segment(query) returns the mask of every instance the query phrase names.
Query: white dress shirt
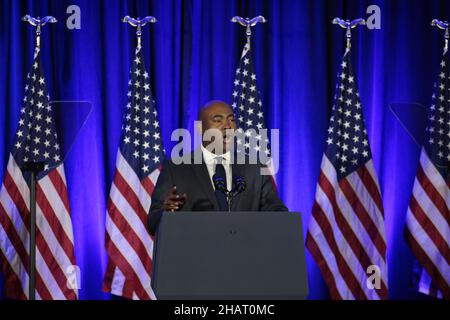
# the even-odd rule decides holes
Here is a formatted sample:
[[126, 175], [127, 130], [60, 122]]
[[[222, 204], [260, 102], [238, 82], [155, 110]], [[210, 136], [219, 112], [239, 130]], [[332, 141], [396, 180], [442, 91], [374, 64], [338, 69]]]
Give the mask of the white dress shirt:
[[215, 167], [217, 163], [217, 158], [220, 157], [222, 158], [222, 164], [225, 170], [226, 176], [227, 189], [230, 191], [232, 187], [232, 176], [231, 163], [230, 165], [231, 160], [230, 151], [226, 153], [221, 155], [217, 155], [213, 153], [208, 150], [201, 144], [202, 155], [203, 153], [203, 159], [207, 167], [211, 183], [214, 190], [213, 176], [215, 172]]

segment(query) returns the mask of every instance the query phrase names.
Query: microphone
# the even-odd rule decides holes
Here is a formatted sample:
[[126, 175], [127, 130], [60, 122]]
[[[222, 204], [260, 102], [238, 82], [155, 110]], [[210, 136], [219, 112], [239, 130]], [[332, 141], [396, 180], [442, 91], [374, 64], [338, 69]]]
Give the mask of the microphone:
[[[216, 173], [217, 174], [214, 174], [212, 178], [214, 186], [216, 191], [218, 191], [224, 195], [225, 197], [224, 201], [225, 199], [228, 208], [228, 212], [232, 211], [231, 210], [231, 193], [227, 191], [229, 190], [227, 188], [225, 179], [221, 176]], [[222, 198], [218, 197], [216, 193], [217, 201], [218, 199], [219, 208], [223, 208], [224, 204], [221, 202]]]
[[232, 191], [231, 192], [233, 197], [246, 190], [246, 182], [244, 178], [240, 176], [236, 176], [234, 180], [234, 187]]
[[234, 189], [230, 191], [230, 197], [235, 197], [240, 193], [244, 192], [247, 187], [247, 183], [244, 178], [240, 176], [236, 176], [234, 179], [233, 188]]
[[224, 178], [216, 173], [216, 174], [213, 175], [213, 178], [212, 178], [215, 189], [220, 191], [224, 193], [226, 196], [228, 193], [228, 191], [226, 186], [226, 182]]
[[225, 179], [221, 176], [217, 174], [214, 174], [212, 179], [215, 189], [221, 192], [226, 195], [228, 206], [228, 211], [231, 212], [231, 203], [233, 198], [244, 191], [245, 191], [246, 187], [246, 182], [244, 178], [240, 176], [236, 176], [234, 179], [234, 185], [233, 183], [234, 188], [230, 191], [229, 192], [227, 188]]
[[227, 193], [227, 198], [229, 209], [230, 213], [231, 211], [231, 207], [232, 199], [244, 191], [245, 191], [246, 187], [246, 183], [244, 178], [240, 176], [236, 176], [234, 179], [233, 188], [230, 192]]

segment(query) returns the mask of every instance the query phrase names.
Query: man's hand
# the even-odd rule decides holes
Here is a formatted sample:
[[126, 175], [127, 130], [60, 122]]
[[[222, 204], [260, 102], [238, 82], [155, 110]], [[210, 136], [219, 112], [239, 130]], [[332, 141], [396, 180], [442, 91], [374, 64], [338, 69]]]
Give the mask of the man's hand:
[[176, 190], [176, 186], [173, 186], [173, 187], [169, 189], [165, 198], [164, 202], [163, 207], [165, 211], [172, 211], [172, 212], [180, 210], [183, 206], [186, 201], [187, 197], [186, 193], [181, 194], [183, 195], [178, 195]]

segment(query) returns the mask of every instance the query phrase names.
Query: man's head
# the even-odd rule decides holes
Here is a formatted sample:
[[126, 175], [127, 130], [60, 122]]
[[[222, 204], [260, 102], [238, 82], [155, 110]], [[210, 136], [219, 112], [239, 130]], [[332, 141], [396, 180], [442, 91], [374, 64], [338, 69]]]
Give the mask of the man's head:
[[207, 103], [204, 107], [200, 109], [198, 116], [198, 120], [202, 122], [202, 136], [207, 140], [202, 142], [204, 147], [208, 147], [212, 143], [216, 143], [216, 137], [222, 141], [217, 141], [217, 143], [222, 142], [223, 152], [230, 150], [233, 139], [234, 130], [236, 129], [236, 125], [232, 108], [225, 102], [217, 100], [214, 100]]

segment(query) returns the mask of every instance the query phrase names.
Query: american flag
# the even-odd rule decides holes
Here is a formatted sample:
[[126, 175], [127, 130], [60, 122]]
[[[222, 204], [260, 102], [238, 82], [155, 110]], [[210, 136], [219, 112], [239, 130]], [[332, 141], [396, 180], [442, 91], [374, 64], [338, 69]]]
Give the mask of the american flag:
[[30, 218], [29, 205], [30, 191], [29, 187], [30, 175], [21, 169], [25, 162], [45, 162], [45, 170], [37, 175], [36, 197], [37, 201], [36, 220], [36, 299], [77, 299], [77, 290], [69, 285], [72, 281], [71, 271], [75, 264], [73, 232], [61, 149], [56, 132], [52, 106], [50, 105], [40, 60], [40, 51], [36, 49], [33, 65], [27, 76], [24, 101], [17, 132], [0, 193], [0, 260], [5, 279], [6, 296], [15, 299], [28, 299], [29, 271], [29, 238]]
[[[374, 168], [355, 78], [352, 71], [350, 51], [347, 51], [343, 59], [338, 77], [335, 99], [328, 131], [327, 146], [323, 156], [314, 205], [307, 235], [306, 245], [317, 263], [328, 286], [332, 299], [386, 299], [388, 293], [387, 284], [386, 243], [383, 207], [376, 174]], [[376, 281], [370, 283], [376, 288], [366, 284], [373, 273], [372, 264], [380, 273], [380, 285], [378, 290]]]
[[450, 168], [450, 63], [446, 52], [440, 64], [441, 68], [432, 99], [432, 104], [428, 111], [428, 124], [426, 130], [426, 137], [421, 154], [420, 161], [406, 220], [405, 236], [413, 252], [423, 267], [420, 275], [419, 288], [420, 292], [436, 297], [450, 299]]
[[[255, 152], [256, 154], [265, 153], [265, 155], [270, 156], [270, 149], [268, 136], [259, 131], [266, 129], [260, 94], [257, 86], [257, 82], [251, 55], [250, 44], [246, 43], [244, 47], [236, 74], [234, 83], [234, 87], [232, 95], [232, 106], [235, 114], [239, 135], [237, 140], [238, 152], [243, 148], [246, 153]], [[243, 135], [245, 139], [240, 139]]]
[[131, 299], [156, 299], [151, 287], [153, 240], [147, 229], [147, 216], [151, 203], [151, 196], [160, 171], [160, 167], [164, 156], [156, 108], [151, 91], [149, 76], [145, 68], [142, 52], [138, 46], [130, 73], [128, 101], [123, 121], [121, 140], [117, 156], [116, 170], [109, 197], [106, 220], [106, 247], [109, 259], [104, 281], [104, 290], [113, 294]]

